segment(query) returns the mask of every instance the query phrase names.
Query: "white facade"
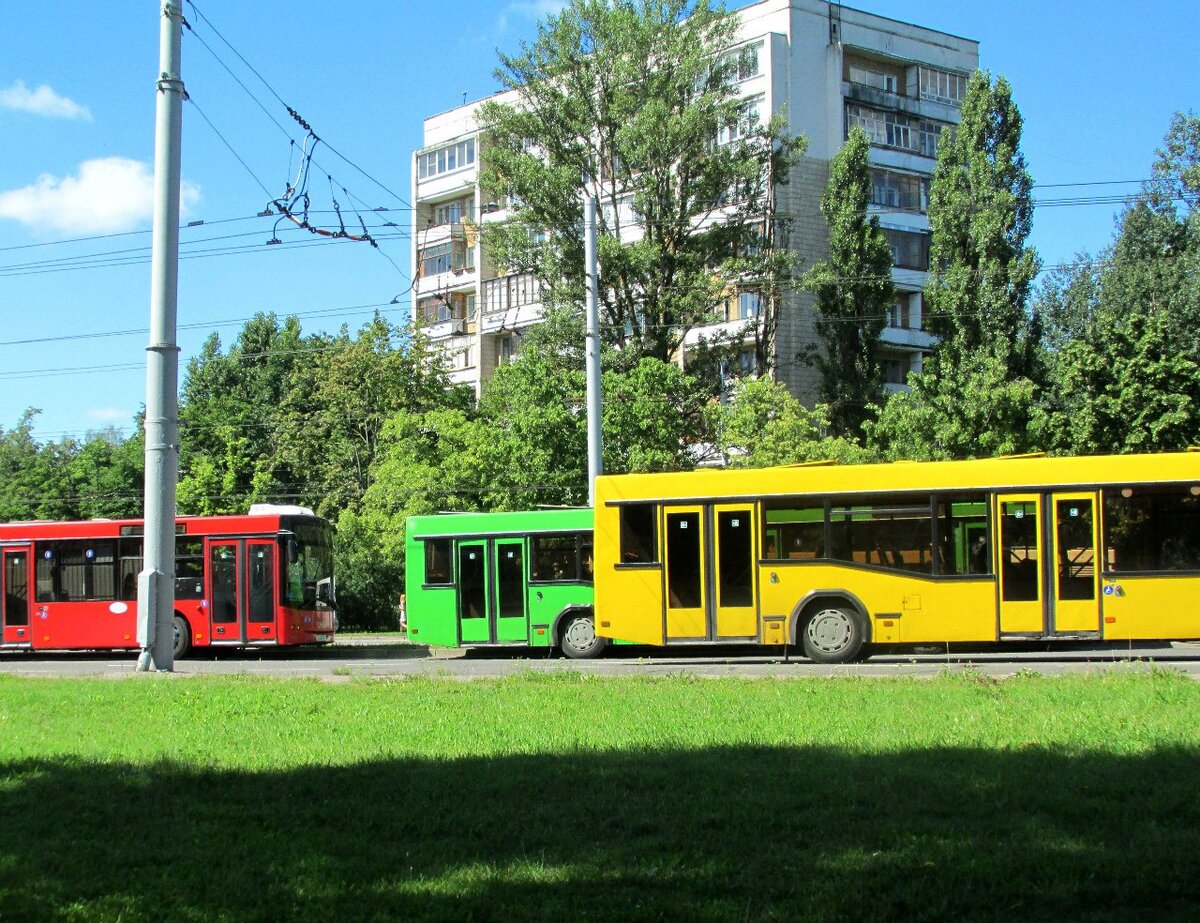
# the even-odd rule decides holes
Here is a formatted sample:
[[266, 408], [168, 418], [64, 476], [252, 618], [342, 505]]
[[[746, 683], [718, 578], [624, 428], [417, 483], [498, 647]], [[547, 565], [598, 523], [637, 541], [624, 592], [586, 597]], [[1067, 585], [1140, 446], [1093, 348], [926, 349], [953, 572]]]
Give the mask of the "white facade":
[[[899, 387], [934, 341], [923, 329], [921, 295], [928, 267], [927, 185], [933, 171], [937, 137], [943, 125], [957, 123], [966, 80], [978, 66], [978, 42], [818, 0], [763, 0], [739, 10], [739, 48], [754, 48], [757, 65], [747, 67], [737, 89], [764, 121], [772, 114], [786, 112], [789, 133], [807, 136], [809, 150], [779, 193], [779, 211], [793, 220], [789, 241], [804, 268], [827, 255], [828, 231], [818, 209], [833, 159], [853, 125], [862, 126], [872, 139], [873, 205], [897, 255], [893, 278], [901, 294], [882, 342], [889, 387]], [[412, 258], [414, 319], [446, 354], [452, 381], [477, 385], [518, 348], [520, 331], [541, 318], [537, 289], [531, 277], [501, 274], [463, 217], [485, 224], [506, 217], [505, 201], [487, 201], [478, 183], [480, 145], [475, 102], [424, 120], [424, 147], [413, 156], [414, 245]], [[816, 397], [816, 371], [795, 358], [815, 337], [814, 297], [794, 289], [784, 296], [777, 334], [778, 377], [801, 399], [810, 402]], [[691, 331], [685, 342], [754, 322], [740, 317], [753, 306], [734, 304], [719, 324]]]

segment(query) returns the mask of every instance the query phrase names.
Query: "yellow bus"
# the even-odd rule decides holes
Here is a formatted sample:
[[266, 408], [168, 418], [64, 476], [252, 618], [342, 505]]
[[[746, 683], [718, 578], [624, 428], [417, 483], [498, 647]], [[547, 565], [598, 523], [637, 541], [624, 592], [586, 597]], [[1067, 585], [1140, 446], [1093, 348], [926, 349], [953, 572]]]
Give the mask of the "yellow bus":
[[599, 635], [656, 645], [740, 642], [801, 645], [810, 659], [843, 663], [863, 655], [869, 645], [1054, 640], [1200, 639], [1200, 451], [1156, 455], [1061, 458], [1031, 456], [969, 461], [861, 465], [805, 465], [763, 469], [606, 476], [597, 480], [595, 519], [595, 610]]

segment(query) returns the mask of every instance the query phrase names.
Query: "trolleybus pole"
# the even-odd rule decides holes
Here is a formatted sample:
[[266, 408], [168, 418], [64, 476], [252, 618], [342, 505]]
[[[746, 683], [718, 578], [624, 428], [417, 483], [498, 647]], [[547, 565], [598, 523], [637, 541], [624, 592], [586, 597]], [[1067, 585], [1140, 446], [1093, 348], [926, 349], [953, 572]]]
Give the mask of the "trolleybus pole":
[[178, 472], [177, 413], [178, 346], [176, 342], [182, 107], [186, 94], [181, 76], [181, 29], [183, 15], [179, 0], [161, 0], [159, 76], [157, 86], [150, 334], [147, 352], [147, 384], [145, 426], [144, 565], [138, 581], [138, 641], [141, 648], [137, 670], [173, 671], [174, 550], [177, 476]]

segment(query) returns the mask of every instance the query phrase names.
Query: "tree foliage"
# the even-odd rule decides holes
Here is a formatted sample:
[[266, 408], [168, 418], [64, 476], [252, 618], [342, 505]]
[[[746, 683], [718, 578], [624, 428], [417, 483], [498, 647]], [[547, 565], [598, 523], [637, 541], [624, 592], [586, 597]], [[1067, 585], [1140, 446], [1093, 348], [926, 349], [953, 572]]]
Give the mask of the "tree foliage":
[[1200, 117], [1176, 114], [1154, 167], [1153, 178], [1119, 218], [1114, 243], [1097, 262], [1083, 257], [1078, 264], [1055, 275], [1040, 296], [1040, 310], [1047, 318], [1047, 363], [1052, 384], [1046, 403], [1049, 446], [1058, 452], [1079, 453], [1177, 450], [1200, 443], [1200, 254], [1200, 224], [1194, 204], [1200, 194]]
[[815, 358], [821, 377], [820, 399], [827, 407], [832, 433], [859, 438], [870, 407], [883, 403], [883, 376], [877, 348], [895, 295], [891, 277], [893, 257], [889, 243], [881, 233], [878, 218], [867, 215], [870, 191], [869, 141], [863, 131], [856, 127], [832, 162], [828, 186], [821, 202], [821, 211], [828, 223], [830, 234], [830, 257], [814, 265], [805, 276], [805, 286], [816, 293], [817, 333], [824, 347]]
[[717, 407], [713, 413], [718, 444], [725, 459], [731, 467], [761, 467], [819, 461], [833, 461], [844, 464], [856, 464], [871, 460], [871, 454], [855, 441], [841, 436], [830, 436], [828, 410], [822, 405], [809, 409], [800, 404], [781, 383], [765, 379], [744, 379], [736, 385], [731, 403]]
[[1040, 327], [1027, 302], [1038, 267], [1037, 255], [1026, 245], [1032, 219], [1031, 181], [1020, 146], [1023, 121], [1006, 80], [979, 71], [970, 79], [957, 130], [943, 130], [930, 192], [931, 278], [924, 295], [929, 328], [941, 338], [920, 374], [910, 376], [911, 392], [891, 398], [875, 423], [867, 426], [871, 442], [887, 456], [909, 458], [967, 458], [1038, 448], [1041, 439], [1036, 405]]
[[[775, 244], [774, 190], [805, 145], [783, 135], [779, 120], [760, 126], [733, 84], [739, 58], [726, 52], [734, 41], [736, 21], [706, 0], [573, 0], [539, 26], [537, 38], [514, 56], [502, 55], [497, 77], [512, 94], [512, 104], [493, 99], [480, 106], [479, 117], [486, 130], [481, 184], [513, 206], [510, 220], [486, 226], [489, 253], [500, 267], [537, 274], [547, 312], [579, 312], [584, 293], [581, 192], [585, 188], [601, 202], [598, 224], [599, 296], [605, 337], [622, 348], [615, 358], [632, 369], [643, 356], [668, 361], [689, 327], [711, 321], [715, 310], [739, 289], [760, 292], [768, 309], [777, 302], [778, 287], [790, 268], [790, 254]], [[761, 326], [773, 320], [770, 310], [763, 312]]]

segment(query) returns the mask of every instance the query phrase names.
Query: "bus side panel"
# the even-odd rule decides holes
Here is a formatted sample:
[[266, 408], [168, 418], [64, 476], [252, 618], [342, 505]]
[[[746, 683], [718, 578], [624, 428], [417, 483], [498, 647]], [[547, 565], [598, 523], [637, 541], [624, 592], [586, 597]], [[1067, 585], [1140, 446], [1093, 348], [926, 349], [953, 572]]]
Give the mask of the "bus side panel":
[[872, 638], [877, 641], [896, 642], [955, 641], [992, 641], [996, 639], [995, 586], [993, 580], [941, 581], [826, 564], [788, 565], [768, 562], [760, 566], [761, 610], [764, 616], [790, 615], [798, 603], [816, 591], [845, 589], [862, 602], [872, 621]]
[[[592, 606], [594, 595], [592, 586], [580, 584], [530, 584], [529, 589], [529, 617], [530, 631], [529, 642], [531, 646], [540, 647], [550, 646], [552, 627], [558, 615], [568, 608], [586, 608]], [[535, 626], [545, 626], [544, 632], [540, 634]]]
[[422, 588], [418, 582], [414, 591], [411, 585], [407, 597], [407, 621], [409, 638], [414, 642], [438, 646], [456, 647], [459, 643], [458, 632], [457, 593], [454, 586]]
[[83, 601], [79, 602], [46, 602], [33, 604], [30, 618], [33, 647], [43, 649], [138, 648], [136, 629], [137, 624], [136, 603], [124, 603], [104, 601]]
[[1105, 577], [1103, 600], [1103, 636], [1109, 640], [1158, 639], [1200, 639], [1200, 577], [1126, 576]]
[[660, 645], [664, 644], [663, 627], [662, 571], [660, 566], [629, 567], [619, 568], [611, 563], [606, 564], [599, 554], [596, 575], [596, 630], [599, 635], [612, 639], [621, 639], [628, 642]]

